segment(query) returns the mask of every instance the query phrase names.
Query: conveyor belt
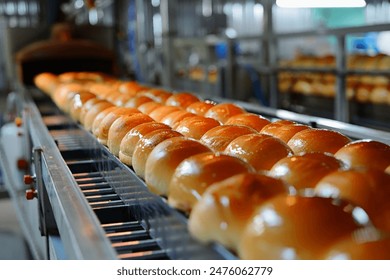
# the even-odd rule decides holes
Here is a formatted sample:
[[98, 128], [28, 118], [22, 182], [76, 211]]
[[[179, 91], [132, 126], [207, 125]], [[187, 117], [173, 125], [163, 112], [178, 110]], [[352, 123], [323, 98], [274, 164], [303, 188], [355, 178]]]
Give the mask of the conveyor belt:
[[191, 238], [186, 229], [186, 217], [168, 206], [161, 197], [153, 195], [149, 192], [144, 182], [137, 177], [131, 168], [124, 165], [103, 146], [97, 142], [93, 136], [75, 123], [68, 117], [60, 113], [54, 104], [47, 104], [52, 101], [45, 99], [34, 100], [39, 110], [43, 108], [42, 120], [55, 142], [66, 165], [85, 198], [89, 206], [95, 213], [107, 238], [117, 253], [119, 259], [226, 259], [236, 258], [233, 254], [218, 245], [210, 246], [205, 246], [198, 243]]

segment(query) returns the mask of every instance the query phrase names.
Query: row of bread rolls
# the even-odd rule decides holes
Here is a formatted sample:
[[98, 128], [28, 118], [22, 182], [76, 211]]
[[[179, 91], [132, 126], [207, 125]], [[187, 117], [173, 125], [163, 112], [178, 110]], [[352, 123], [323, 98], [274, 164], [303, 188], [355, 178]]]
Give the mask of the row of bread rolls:
[[[233, 104], [216, 104], [204, 101], [188, 93], [174, 94], [161, 90], [147, 88], [134, 82], [120, 82], [109, 78], [109, 82], [84, 81], [57, 83], [54, 89], [47, 90], [59, 107], [78, 121], [123, 162], [133, 168], [137, 175], [144, 179], [150, 191], [167, 197], [169, 205], [189, 214], [189, 230], [194, 237], [203, 242], [219, 242], [236, 252], [243, 259], [308, 259], [337, 258], [341, 255], [347, 258], [389, 258], [389, 238], [380, 234], [390, 231], [389, 213], [390, 185], [390, 149], [388, 145], [374, 141], [352, 141], [347, 137], [333, 130], [317, 129], [285, 120], [272, 122], [260, 116], [252, 114]], [[358, 241], [354, 236], [367, 231], [366, 220], [373, 224], [370, 230], [377, 237]], [[356, 213], [345, 203], [361, 207], [368, 216], [356, 220]], [[84, 100], [84, 92], [91, 89], [92, 84], [95, 97], [90, 94]], [[77, 104], [80, 112], [78, 117], [72, 104]], [[309, 189], [312, 193], [309, 197], [304, 191]], [[96, 87], [112, 89], [97, 91]], [[46, 87], [36, 83], [44, 92]]]
[[205, 67], [198, 66], [194, 66], [187, 69], [182, 68], [177, 70], [176, 74], [179, 78], [183, 78], [184, 77], [194, 81], [201, 82], [207, 81], [212, 84], [216, 83], [218, 78], [218, 71], [217, 67], [213, 66], [209, 66], [206, 70]]
[[[295, 93], [307, 95], [316, 95], [330, 97], [334, 97], [336, 93], [336, 75], [331, 73], [316, 73], [308, 72], [296, 73], [285, 71], [278, 74], [279, 82], [278, 86], [281, 93]], [[382, 75], [348, 75], [346, 78], [346, 87], [345, 91], [348, 99], [363, 103], [386, 104], [390, 104], [390, 81], [388, 76]], [[365, 70], [369, 71], [378, 70], [388, 70], [390, 67], [390, 57], [382, 54], [373, 56], [361, 55], [350, 55], [347, 59], [347, 68], [351, 70]], [[283, 62], [282, 66], [301, 68], [303, 67], [316, 68], [335, 68], [335, 60], [334, 56], [327, 56], [321, 57], [300, 55], [292, 60]]]

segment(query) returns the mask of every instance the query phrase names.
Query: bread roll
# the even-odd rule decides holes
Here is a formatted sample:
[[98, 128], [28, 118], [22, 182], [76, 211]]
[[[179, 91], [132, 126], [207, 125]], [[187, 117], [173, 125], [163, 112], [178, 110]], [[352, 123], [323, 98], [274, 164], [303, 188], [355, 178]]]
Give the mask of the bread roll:
[[160, 129], [170, 130], [170, 127], [164, 124], [152, 121], [154, 122], [143, 123], [134, 127], [125, 135], [120, 144], [119, 159], [127, 165], [132, 166], [132, 159], [135, 148], [139, 140], [149, 133], [156, 130], [162, 130]]
[[162, 117], [161, 122], [173, 128], [174, 127], [182, 120], [186, 119], [186, 118], [195, 116], [195, 115], [184, 110], [178, 110], [180, 111], [175, 111], [170, 113], [163, 118]]
[[370, 102], [376, 104], [386, 104], [388, 96], [390, 93], [389, 88], [388, 90], [387, 85], [378, 85], [373, 88], [371, 93], [369, 97]]
[[270, 135], [279, 139], [286, 143], [297, 133], [300, 131], [311, 128], [308, 126], [299, 124], [294, 122], [282, 120], [278, 120], [278, 121], [270, 123], [269, 124], [264, 126], [260, 132], [264, 134]]
[[129, 99], [128, 100], [123, 106], [126, 107], [133, 108], [137, 108], [141, 105], [148, 102], [152, 102], [154, 100], [149, 97], [142, 95], [137, 95], [139, 96], [135, 96]]
[[82, 125], [84, 125], [85, 115], [90, 111], [92, 107], [98, 103], [103, 102], [105, 101], [99, 98], [95, 96], [95, 97], [90, 99], [85, 102], [81, 108], [79, 115], [79, 120]]
[[195, 204], [200, 200], [203, 193], [211, 184], [221, 181], [236, 174], [254, 171], [252, 167], [240, 159], [226, 155], [207, 152], [189, 157], [180, 163], [173, 174], [169, 187], [168, 203], [173, 207], [186, 212], [190, 212]]
[[358, 102], [363, 103], [368, 103], [370, 99], [371, 92], [373, 88], [373, 85], [364, 84], [360, 83], [357, 87], [356, 90], [355, 97]]
[[350, 202], [366, 211], [373, 225], [379, 229], [390, 232], [390, 175], [378, 169], [349, 169], [351, 170], [335, 171], [325, 176], [316, 184], [315, 193], [320, 196], [340, 198]]
[[163, 89], [153, 88], [151, 88], [146, 90], [139, 94], [150, 98], [154, 101], [158, 103], [164, 104], [169, 97], [173, 94]]
[[115, 156], [119, 156], [120, 146], [121, 142], [123, 138], [127, 133], [129, 131], [136, 126], [143, 123], [148, 123], [154, 121], [149, 116], [141, 113], [134, 113], [136, 114], [121, 116], [114, 121], [110, 127], [108, 132], [108, 136], [107, 145], [111, 153], [115, 155]]
[[194, 95], [190, 93], [187, 93], [183, 92], [181, 93], [177, 93], [172, 95], [166, 100], [165, 105], [170, 106], [175, 106], [180, 107], [185, 109], [187, 107], [193, 103], [196, 102], [200, 101], [199, 98]]
[[337, 241], [328, 248], [323, 254], [322, 259], [333, 260], [390, 260], [390, 238], [387, 236], [383, 236], [373, 228], [363, 228], [355, 231], [351, 234], [349, 234]]
[[288, 189], [282, 181], [265, 175], [250, 173], [241, 173], [211, 185], [203, 194], [201, 198], [195, 205], [190, 215], [188, 223], [189, 230], [192, 236], [204, 243], [217, 242], [235, 251], [241, 238], [242, 232], [256, 208], [269, 199], [276, 195], [288, 192]]
[[257, 133], [256, 130], [246, 126], [230, 125], [222, 125], [216, 127], [209, 130], [201, 137], [200, 141], [211, 149], [216, 152], [223, 152], [232, 140], [240, 136], [247, 134], [252, 134]]
[[[130, 116], [137, 113], [140, 113], [137, 109], [133, 108], [124, 108], [118, 107], [107, 114], [96, 127], [97, 127], [95, 136], [96, 136], [98, 141], [103, 144], [107, 146], [108, 137], [108, 133], [110, 128], [114, 121], [120, 117], [121, 116]], [[96, 118], [93, 125], [95, 128], [95, 122], [98, 122]]]
[[88, 90], [95, 94], [97, 96], [102, 99], [106, 99], [107, 96], [114, 91], [116, 91], [116, 90], [112, 85], [104, 83], [92, 83], [92, 84], [88, 86]]
[[149, 155], [156, 146], [163, 141], [170, 138], [175, 137], [181, 136], [181, 134], [171, 129], [162, 129], [160, 130], [152, 131], [139, 140], [134, 150], [132, 161], [132, 165], [134, 170], [139, 177], [145, 178], [145, 168], [147, 159]]
[[[91, 107], [91, 108], [85, 115], [83, 124], [85, 129], [92, 132], [93, 128], [93, 124], [95, 120], [99, 114], [101, 113], [103, 114], [98, 118], [101, 119], [97, 121], [97, 124], [100, 123], [104, 115], [118, 107], [115, 106], [111, 103], [107, 101], [102, 101]], [[105, 111], [105, 110], [108, 110], [104, 113], [101, 112]]]
[[153, 102], [148, 102], [144, 103], [137, 107], [137, 109], [141, 112], [145, 114], [150, 115], [151, 112], [159, 107], [163, 106], [159, 103], [152, 101]]
[[90, 82], [88, 81], [97, 82], [103, 82], [111, 78], [106, 74], [98, 72], [82, 71], [78, 72], [65, 72], [58, 75], [58, 78], [61, 83], [82, 82]]
[[299, 190], [307, 188], [314, 188], [319, 181], [326, 175], [343, 167], [343, 163], [330, 154], [318, 153], [308, 153], [306, 154], [293, 156], [284, 158], [278, 161], [271, 169], [269, 173], [271, 176], [282, 179], [287, 183]]
[[206, 112], [205, 117], [208, 117], [213, 118], [220, 122], [222, 124], [223, 124], [232, 116], [240, 114], [245, 113], [244, 109], [238, 106], [231, 103], [223, 103], [216, 105], [211, 108]]
[[48, 72], [44, 72], [39, 74], [34, 77], [34, 82], [35, 86], [51, 97], [59, 84], [58, 80], [57, 75]]
[[276, 162], [277, 162], [281, 159], [292, 155], [292, 151], [285, 143], [278, 139], [274, 137], [268, 135], [262, 134], [247, 134], [238, 137], [231, 141], [224, 151], [224, 153], [233, 156], [237, 157], [245, 161], [251, 165], [257, 171], [270, 170]]
[[78, 92], [84, 89], [83, 85], [76, 83], [72, 83], [68, 84], [59, 84], [53, 94], [53, 100], [56, 105], [64, 112], [67, 113], [69, 112], [69, 108], [70, 102], [73, 96]]
[[136, 96], [139, 92], [149, 89], [145, 86], [141, 85], [134, 81], [126, 81], [128, 82], [124, 82], [119, 86], [118, 90], [123, 94], [125, 94], [130, 97], [132, 97]]
[[145, 181], [149, 189], [154, 193], [161, 195], [168, 195], [169, 190], [168, 189], [171, 178], [177, 166], [185, 159], [193, 155], [206, 152], [211, 152], [211, 150], [199, 142], [198, 141], [183, 137], [174, 137], [163, 141], [156, 146], [151, 152], [147, 159], [145, 167]]
[[59, 74], [58, 77], [59, 82], [63, 84], [68, 83], [77, 82], [77, 72], [66, 72]]
[[342, 147], [351, 141], [349, 138], [338, 132], [330, 130], [324, 129], [304, 129], [304, 130], [297, 132], [287, 143], [293, 151], [295, 155], [296, 154], [312, 152], [325, 152], [333, 154], [335, 153]]
[[368, 139], [363, 140], [357, 140], [350, 143], [346, 145], [340, 149], [335, 153], [335, 157], [342, 161], [349, 167], [370, 167], [377, 168], [381, 170], [385, 170], [390, 164], [390, 146], [380, 142]]
[[189, 117], [182, 120], [174, 126], [174, 129], [184, 135], [184, 136], [198, 140], [208, 131], [213, 128], [219, 126], [220, 124], [219, 122], [211, 118], [207, 118], [202, 116], [192, 116], [194, 117]]
[[228, 125], [242, 125], [250, 127], [254, 129], [259, 132], [260, 132], [263, 127], [270, 123], [271, 122], [267, 119], [259, 115], [250, 113], [245, 113], [241, 114], [235, 115], [229, 118], [225, 124]]
[[204, 116], [207, 111], [212, 107], [216, 105], [217, 104], [210, 101], [197, 101], [199, 102], [195, 102], [189, 105], [186, 109], [189, 112], [200, 116]]
[[241, 259], [285, 260], [315, 260], [321, 258], [323, 251], [340, 238], [349, 234], [359, 228], [353, 217], [352, 213], [348, 212], [345, 203], [337, 202], [329, 198], [280, 195], [272, 198], [255, 210], [253, 215], [243, 232], [240, 244], [239, 243], [238, 254]]
[[105, 98], [106, 100], [114, 104], [119, 107], [125, 106], [123, 105], [126, 104], [130, 98], [127, 94], [123, 94], [118, 91], [114, 90], [105, 96]]
[[96, 95], [86, 90], [82, 90], [82, 91], [77, 92], [70, 101], [69, 106], [69, 113], [72, 119], [76, 121], [76, 122], [80, 121], [80, 116], [81, 110], [85, 103], [89, 100], [96, 97]]
[[150, 112], [149, 116], [153, 118], [156, 121], [161, 122], [162, 119], [170, 113], [181, 110], [179, 107], [162, 105], [163, 106], [158, 107], [151, 112]]

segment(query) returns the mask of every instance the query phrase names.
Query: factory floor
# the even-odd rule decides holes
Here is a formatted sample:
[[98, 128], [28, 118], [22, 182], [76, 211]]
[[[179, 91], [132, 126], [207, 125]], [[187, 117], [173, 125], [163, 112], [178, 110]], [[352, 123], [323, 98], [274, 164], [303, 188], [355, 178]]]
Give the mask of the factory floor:
[[14, 208], [10, 199], [6, 197], [4, 192], [1, 192], [0, 205], [0, 260], [26, 260], [31, 258], [28, 248], [24, 240], [20, 225], [17, 218], [16, 211]]

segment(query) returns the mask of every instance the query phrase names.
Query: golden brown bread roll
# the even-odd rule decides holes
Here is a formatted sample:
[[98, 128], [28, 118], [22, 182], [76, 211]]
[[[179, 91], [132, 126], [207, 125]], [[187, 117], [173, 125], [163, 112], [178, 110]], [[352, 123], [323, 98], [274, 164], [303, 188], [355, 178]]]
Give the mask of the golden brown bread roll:
[[85, 115], [90, 111], [92, 107], [98, 103], [103, 102], [105, 101], [99, 98], [95, 96], [95, 97], [90, 99], [85, 102], [81, 108], [79, 116], [79, 120], [82, 125], [84, 125], [84, 123]]
[[247, 134], [238, 137], [231, 141], [224, 151], [224, 153], [233, 156], [237, 157], [245, 161], [251, 165], [257, 171], [270, 170], [274, 165], [277, 162], [281, 159], [292, 155], [292, 151], [285, 143], [278, 139], [274, 137], [268, 135], [262, 134]]
[[143, 123], [151, 122], [154, 120], [147, 115], [140, 113], [136, 113], [134, 114], [121, 116], [114, 121], [110, 127], [108, 132], [107, 145], [111, 153], [117, 156], [119, 155], [120, 147], [121, 142], [123, 138], [127, 133], [129, 131], [136, 126]]
[[385, 170], [390, 164], [390, 146], [381, 142], [368, 139], [362, 140], [357, 140], [350, 143], [346, 145], [340, 149], [335, 153], [335, 157], [342, 161], [349, 167], [370, 167], [377, 168], [381, 170]]
[[186, 118], [195, 116], [195, 115], [191, 113], [184, 110], [180, 110], [178, 111], [174, 111], [170, 113], [163, 118], [162, 117], [161, 122], [173, 128], [182, 120], [186, 119]]
[[209, 109], [204, 116], [207, 117], [213, 118], [220, 122], [222, 124], [223, 124], [231, 117], [235, 115], [245, 113], [244, 109], [234, 104], [230, 103], [222, 103], [214, 106]]
[[182, 93], [177, 93], [172, 95], [165, 101], [165, 105], [170, 106], [175, 106], [180, 107], [185, 109], [187, 107], [192, 103], [200, 101], [199, 98], [192, 94], [191, 93], [181, 92]]
[[229, 118], [225, 124], [228, 125], [242, 125], [250, 127], [254, 129], [259, 132], [260, 132], [263, 127], [270, 123], [271, 122], [267, 119], [259, 115], [250, 113], [244, 113], [242, 114], [238, 114], [233, 116]]
[[157, 108], [162, 106], [161, 104], [153, 101], [152, 102], [148, 102], [144, 103], [137, 107], [138, 110], [143, 113], [149, 115], [153, 110], [157, 109]]
[[82, 90], [84, 90], [84, 86], [80, 84], [76, 83], [70, 83], [68, 84], [61, 84], [57, 86], [55, 91], [54, 92], [52, 97], [54, 102], [63, 112], [67, 113], [69, 112], [69, 108], [70, 102], [73, 96], [78, 92]]
[[[93, 124], [95, 120], [100, 113], [102, 113], [97, 122], [97, 124], [100, 123], [104, 115], [105, 115], [110, 111], [117, 107], [115, 106], [111, 103], [107, 101], [102, 101], [91, 107], [91, 108], [85, 115], [83, 124], [85, 129], [92, 132], [93, 130]], [[106, 111], [104, 110], [109, 109], [104, 113], [101, 112]]]
[[149, 116], [153, 118], [156, 121], [161, 122], [162, 119], [167, 115], [172, 112], [181, 110], [179, 107], [163, 105], [161, 105], [149, 113]]
[[355, 221], [352, 214], [348, 212], [345, 203], [335, 201], [329, 198], [280, 195], [270, 199], [255, 210], [253, 215], [243, 232], [241, 240], [238, 249], [238, 254], [241, 259], [285, 260], [297, 259], [300, 260], [315, 260], [321, 258], [323, 251], [340, 238], [351, 233], [360, 227]]
[[147, 159], [145, 167], [145, 181], [149, 189], [154, 193], [161, 195], [168, 195], [169, 190], [168, 189], [171, 178], [177, 166], [185, 159], [193, 155], [206, 152], [211, 152], [211, 150], [199, 142], [198, 141], [183, 137], [175, 137], [164, 140], [160, 143], [152, 150]]
[[372, 228], [362, 228], [357, 230], [350, 234], [349, 234], [332, 244], [324, 253], [321, 259], [332, 260], [390, 260], [390, 240], [389, 236], [382, 236], [379, 232]]
[[171, 128], [167, 125], [153, 121], [153, 122], [144, 123], [136, 126], [133, 128], [125, 135], [120, 144], [120, 148], [119, 155], [120, 160], [127, 165], [132, 166], [132, 159], [135, 148], [139, 140], [149, 133], [156, 130], [162, 130], [160, 129], [170, 130]]
[[272, 176], [283, 180], [297, 189], [314, 188], [318, 182], [326, 175], [343, 167], [343, 163], [330, 154], [320, 153], [308, 153], [301, 155], [296, 155], [284, 158], [278, 161], [271, 169], [269, 173]]
[[69, 106], [69, 113], [72, 119], [76, 121], [80, 121], [80, 116], [81, 110], [85, 103], [89, 100], [96, 97], [96, 95], [86, 90], [82, 90], [77, 92], [70, 101]]
[[103, 83], [93, 83], [88, 86], [88, 90], [95, 94], [97, 96], [102, 99], [105, 99], [109, 94], [115, 90], [116, 90], [111, 84]]
[[190, 156], [179, 164], [173, 174], [169, 186], [168, 203], [173, 207], [186, 212], [190, 212], [196, 203], [200, 200], [202, 195], [207, 188], [214, 183], [221, 181], [236, 174], [254, 171], [252, 167], [240, 159], [226, 155], [209, 152]]
[[270, 135], [279, 139], [286, 143], [298, 132], [302, 130], [309, 129], [310, 127], [308, 126], [299, 124], [294, 122], [282, 120], [279, 120], [264, 126], [260, 132], [264, 134]]
[[204, 116], [207, 111], [212, 107], [216, 105], [217, 104], [210, 101], [199, 101], [191, 104], [186, 108], [187, 111], [197, 115]]
[[106, 74], [99, 72], [81, 71], [79, 72], [65, 72], [58, 75], [58, 78], [61, 83], [82, 82], [90, 82], [88, 81], [97, 82], [104, 82], [107, 80], [113, 79], [113, 78]]
[[201, 198], [195, 205], [190, 215], [188, 223], [189, 230], [192, 236], [204, 243], [214, 242], [215, 241], [235, 251], [241, 238], [242, 232], [256, 208], [269, 199], [279, 194], [288, 193], [288, 188], [282, 181], [265, 175], [250, 173], [241, 173], [211, 185], [203, 194]]
[[130, 97], [136, 96], [139, 92], [149, 89], [145, 86], [141, 85], [134, 81], [125, 81], [127, 82], [122, 82], [118, 89], [121, 93], [126, 95]]
[[104, 97], [106, 100], [114, 104], [119, 107], [125, 106], [123, 105], [126, 104], [130, 98], [127, 94], [123, 94], [118, 91], [114, 90], [113, 90]]
[[258, 132], [251, 128], [246, 126], [230, 125], [222, 125], [216, 127], [209, 130], [201, 137], [200, 141], [211, 149], [216, 152], [223, 152], [232, 140], [240, 136], [247, 134], [253, 134]]
[[117, 107], [117, 108], [108, 113], [101, 121], [101, 122], [96, 125], [95, 124], [97, 121], [97, 117], [95, 120], [93, 126], [97, 127], [95, 136], [96, 136], [98, 141], [103, 144], [107, 146], [108, 137], [108, 133], [110, 128], [114, 121], [120, 117], [121, 116], [130, 116], [137, 113], [140, 113], [137, 109], [133, 108], [127, 108]]
[[203, 136], [206, 132], [215, 127], [220, 126], [219, 122], [211, 118], [207, 118], [202, 116], [192, 116], [194, 117], [189, 117], [182, 120], [178, 123], [175, 125], [174, 129], [184, 135], [184, 136], [198, 140]]
[[149, 97], [142, 95], [138, 95], [126, 100], [128, 101], [123, 104], [124, 107], [134, 108], [138, 108], [141, 105], [148, 102], [152, 102], [154, 100]]
[[374, 104], [386, 104], [387, 102], [388, 94], [389, 96], [390, 92], [387, 86], [388, 85], [376, 85], [378, 86], [374, 86], [369, 97], [370, 102]]
[[373, 88], [373, 85], [366, 84], [360, 83], [357, 87], [356, 85], [356, 90], [355, 97], [358, 102], [363, 103], [368, 103], [370, 99], [371, 92]]
[[44, 72], [39, 74], [34, 77], [34, 85], [45, 93], [51, 96], [52, 96], [59, 83], [57, 75], [48, 72]]
[[164, 104], [169, 97], [173, 94], [163, 89], [153, 88], [151, 88], [146, 90], [139, 94], [150, 98], [154, 101], [158, 103]]
[[368, 215], [373, 225], [379, 229], [390, 232], [390, 175], [378, 169], [349, 169], [351, 170], [335, 171], [325, 176], [316, 184], [315, 193], [320, 196], [340, 198], [350, 202], [354, 205], [361, 207]]
[[351, 141], [348, 137], [338, 132], [326, 129], [304, 129], [304, 130], [297, 132], [287, 143], [293, 151], [295, 155], [296, 154], [312, 152], [325, 152], [333, 154], [335, 153], [342, 147]]
[[146, 162], [148, 157], [152, 151], [158, 144], [167, 139], [174, 137], [182, 136], [181, 134], [171, 129], [163, 129], [159, 130], [153, 131], [145, 135], [138, 142], [134, 150], [132, 161], [132, 165], [134, 170], [139, 177], [145, 178], [145, 170]]

